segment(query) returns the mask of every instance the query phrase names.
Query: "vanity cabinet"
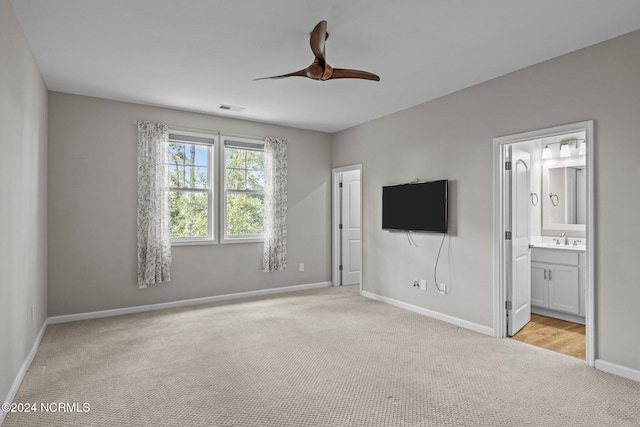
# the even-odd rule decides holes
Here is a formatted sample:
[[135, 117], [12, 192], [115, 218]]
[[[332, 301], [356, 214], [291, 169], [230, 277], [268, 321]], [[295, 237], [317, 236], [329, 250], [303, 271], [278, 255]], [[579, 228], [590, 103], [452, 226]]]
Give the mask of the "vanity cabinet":
[[580, 313], [579, 298], [580, 291], [578, 277], [578, 266], [573, 266], [549, 264], [536, 262], [532, 262], [532, 280], [531, 284], [532, 288], [532, 305], [536, 306], [578, 315]]
[[556, 250], [533, 248], [532, 252], [531, 273], [531, 300], [532, 306], [579, 316], [584, 316], [584, 300], [580, 278], [580, 270], [579, 253], [561, 250]]

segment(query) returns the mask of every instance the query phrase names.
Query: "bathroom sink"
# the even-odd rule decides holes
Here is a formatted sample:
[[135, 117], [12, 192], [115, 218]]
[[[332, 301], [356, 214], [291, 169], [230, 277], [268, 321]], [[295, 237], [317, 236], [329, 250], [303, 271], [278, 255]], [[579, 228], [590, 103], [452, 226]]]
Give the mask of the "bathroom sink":
[[585, 251], [586, 249], [585, 245], [566, 245], [558, 244], [554, 243], [538, 243], [532, 244], [532, 247], [548, 249], [562, 250], [577, 251]]

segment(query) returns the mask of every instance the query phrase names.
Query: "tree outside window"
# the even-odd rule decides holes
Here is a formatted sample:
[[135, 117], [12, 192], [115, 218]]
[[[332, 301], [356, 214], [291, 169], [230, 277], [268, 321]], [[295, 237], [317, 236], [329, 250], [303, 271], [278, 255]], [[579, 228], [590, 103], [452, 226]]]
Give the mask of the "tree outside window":
[[211, 145], [183, 142], [170, 139], [168, 149], [170, 221], [171, 236], [175, 239], [211, 238], [210, 210], [211, 206], [211, 175], [210, 171]]
[[[169, 177], [169, 202], [171, 239], [174, 244], [187, 244], [216, 243], [218, 234], [227, 242], [248, 242], [262, 239], [264, 231], [263, 222], [264, 208], [263, 204], [264, 172], [264, 146], [262, 141], [239, 138], [224, 138], [219, 147], [216, 136], [177, 131], [170, 132], [167, 153], [167, 166]], [[215, 163], [219, 153], [221, 157], [220, 168]], [[216, 187], [216, 182], [222, 182], [221, 187]]]
[[263, 214], [264, 156], [262, 145], [256, 144], [243, 144], [239, 146], [233, 145], [232, 140], [225, 144], [225, 236], [229, 238], [256, 237], [263, 235]]

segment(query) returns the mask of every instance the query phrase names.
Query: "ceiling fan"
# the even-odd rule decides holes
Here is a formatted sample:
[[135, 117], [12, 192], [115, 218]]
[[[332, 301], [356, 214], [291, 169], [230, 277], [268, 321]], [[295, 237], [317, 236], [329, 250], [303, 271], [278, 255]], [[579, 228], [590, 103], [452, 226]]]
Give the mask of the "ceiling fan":
[[272, 79], [276, 79], [295, 76], [301, 76], [316, 80], [325, 80], [343, 78], [352, 78], [379, 81], [380, 79], [378, 75], [368, 72], [359, 70], [349, 69], [333, 68], [326, 62], [325, 53], [325, 42], [329, 36], [327, 32], [327, 23], [324, 19], [316, 25], [310, 34], [310, 45], [316, 59], [313, 63], [306, 68], [298, 71], [286, 74], [275, 76], [260, 78], [253, 80]]

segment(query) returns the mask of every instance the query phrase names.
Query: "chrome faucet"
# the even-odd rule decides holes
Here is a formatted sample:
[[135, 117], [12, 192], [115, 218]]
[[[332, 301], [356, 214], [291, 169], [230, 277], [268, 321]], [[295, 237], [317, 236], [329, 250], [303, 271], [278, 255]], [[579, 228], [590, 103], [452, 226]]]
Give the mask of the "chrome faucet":
[[569, 245], [569, 241], [568, 237], [564, 232], [563, 234], [562, 232], [561, 237], [564, 237], [564, 245]]

